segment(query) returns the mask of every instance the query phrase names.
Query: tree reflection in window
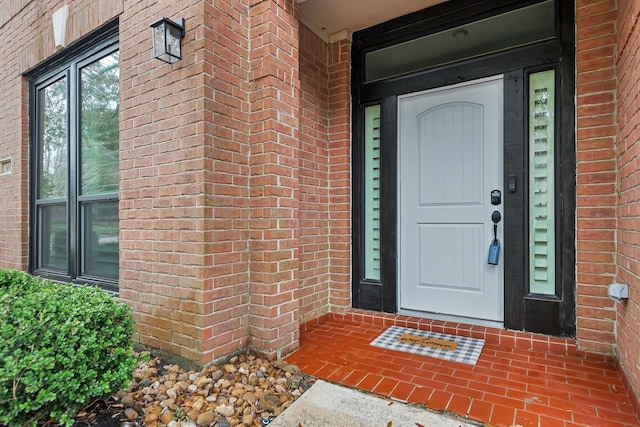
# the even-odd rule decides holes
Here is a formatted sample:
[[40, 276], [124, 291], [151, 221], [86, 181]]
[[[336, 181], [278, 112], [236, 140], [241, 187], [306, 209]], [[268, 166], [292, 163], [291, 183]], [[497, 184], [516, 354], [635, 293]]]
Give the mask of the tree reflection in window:
[[82, 68], [81, 73], [81, 125], [82, 131], [81, 154], [81, 170], [82, 194], [87, 195], [117, 192], [118, 188], [119, 106], [119, 55], [117, 51]]
[[39, 91], [40, 119], [40, 142], [39, 146], [41, 150], [39, 167], [40, 179], [39, 198], [43, 199], [60, 198], [65, 197], [67, 193], [67, 171], [68, 167], [67, 144], [67, 80], [63, 78]]

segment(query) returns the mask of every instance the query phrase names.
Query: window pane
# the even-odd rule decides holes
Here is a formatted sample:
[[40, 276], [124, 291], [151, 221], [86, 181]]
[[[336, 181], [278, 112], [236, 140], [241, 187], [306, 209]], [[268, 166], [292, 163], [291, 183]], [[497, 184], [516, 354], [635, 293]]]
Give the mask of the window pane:
[[365, 166], [364, 216], [365, 230], [364, 242], [365, 256], [364, 263], [366, 279], [380, 280], [380, 105], [376, 105], [365, 108]]
[[119, 107], [119, 54], [116, 52], [86, 66], [81, 70], [81, 163], [82, 195], [118, 192]]
[[39, 187], [38, 197], [42, 199], [66, 197], [67, 191], [67, 167], [68, 163], [67, 148], [67, 86], [66, 79], [62, 79], [38, 91], [39, 111], [38, 141], [39, 155], [39, 175], [38, 179]]
[[554, 69], [530, 75], [529, 87], [529, 208], [530, 278], [530, 293], [555, 295], [555, 254], [554, 185], [554, 132], [555, 74]]
[[66, 211], [66, 205], [52, 205], [48, 206], [39, 206], [39, 217], [41, 233], [38, 243], [39, 247], [38, 253], [40, 254], [38, 268], [42, 268], [60, 270], [66, 273], [67, 269], [67, 257], [68, 249]]
[[114, 279], [118, 278], [119, 241], [118, 230], [118, 202], [94, 202], [82, 204], [82, 216], [84, 235], [82, 239], [82, 275]]

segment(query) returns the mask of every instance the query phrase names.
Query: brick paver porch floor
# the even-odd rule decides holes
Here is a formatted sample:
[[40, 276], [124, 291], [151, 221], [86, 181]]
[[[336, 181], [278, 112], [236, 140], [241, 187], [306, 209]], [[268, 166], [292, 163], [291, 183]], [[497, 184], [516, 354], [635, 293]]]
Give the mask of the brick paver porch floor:
[[[353, 311], [346, 315], [328, 315], [317, 321], [304, 325], [301, 330], [300, 349], [286, 358], [291, 363], [297, 364], [306, 374], [401, 401], [405, 401], [439, 411], [448, 411], [463, 417], [492, 426], [524, 426], [558, 427], [579, 426], [628, 427], [640, 425], [635, 409], [612, 357], [584, 353], [576, 350], [574, 341], [531, 334], [409, 317]], [[486, 343], [477, 364], [472, 366], [416, 355], [373, 347], [368, 344], [389, 326], [395, 325], [486, 339]]]

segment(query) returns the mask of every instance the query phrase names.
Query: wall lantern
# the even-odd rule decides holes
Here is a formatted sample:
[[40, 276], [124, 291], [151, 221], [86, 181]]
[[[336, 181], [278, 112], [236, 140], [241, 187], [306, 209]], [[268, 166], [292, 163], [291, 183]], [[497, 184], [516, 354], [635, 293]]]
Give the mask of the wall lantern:
[[185, 22], [184, 17], [177, 22], [164, 17], [151, 24], [153, 44], [153, 53], [154, 57], [168, 63], [174, 63], [181, 59], [181, 43], [182, 39], [185, 35]]

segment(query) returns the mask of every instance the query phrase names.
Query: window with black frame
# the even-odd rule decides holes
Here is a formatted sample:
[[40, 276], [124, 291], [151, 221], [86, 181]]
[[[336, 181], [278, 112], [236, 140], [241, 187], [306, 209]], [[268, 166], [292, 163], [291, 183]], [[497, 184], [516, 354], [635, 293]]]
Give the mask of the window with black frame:
[[119, 130], [119, 55], [116, 37], [59, 61], [34, 78], [32, 102], [33, 127], [32, 131], [33, 197], [32, 224], [32, 269], [35, 274], [46, 276], [56, 280], [98, 284], [108, 289], [117, 289], [119, 262], [118, 192]]

